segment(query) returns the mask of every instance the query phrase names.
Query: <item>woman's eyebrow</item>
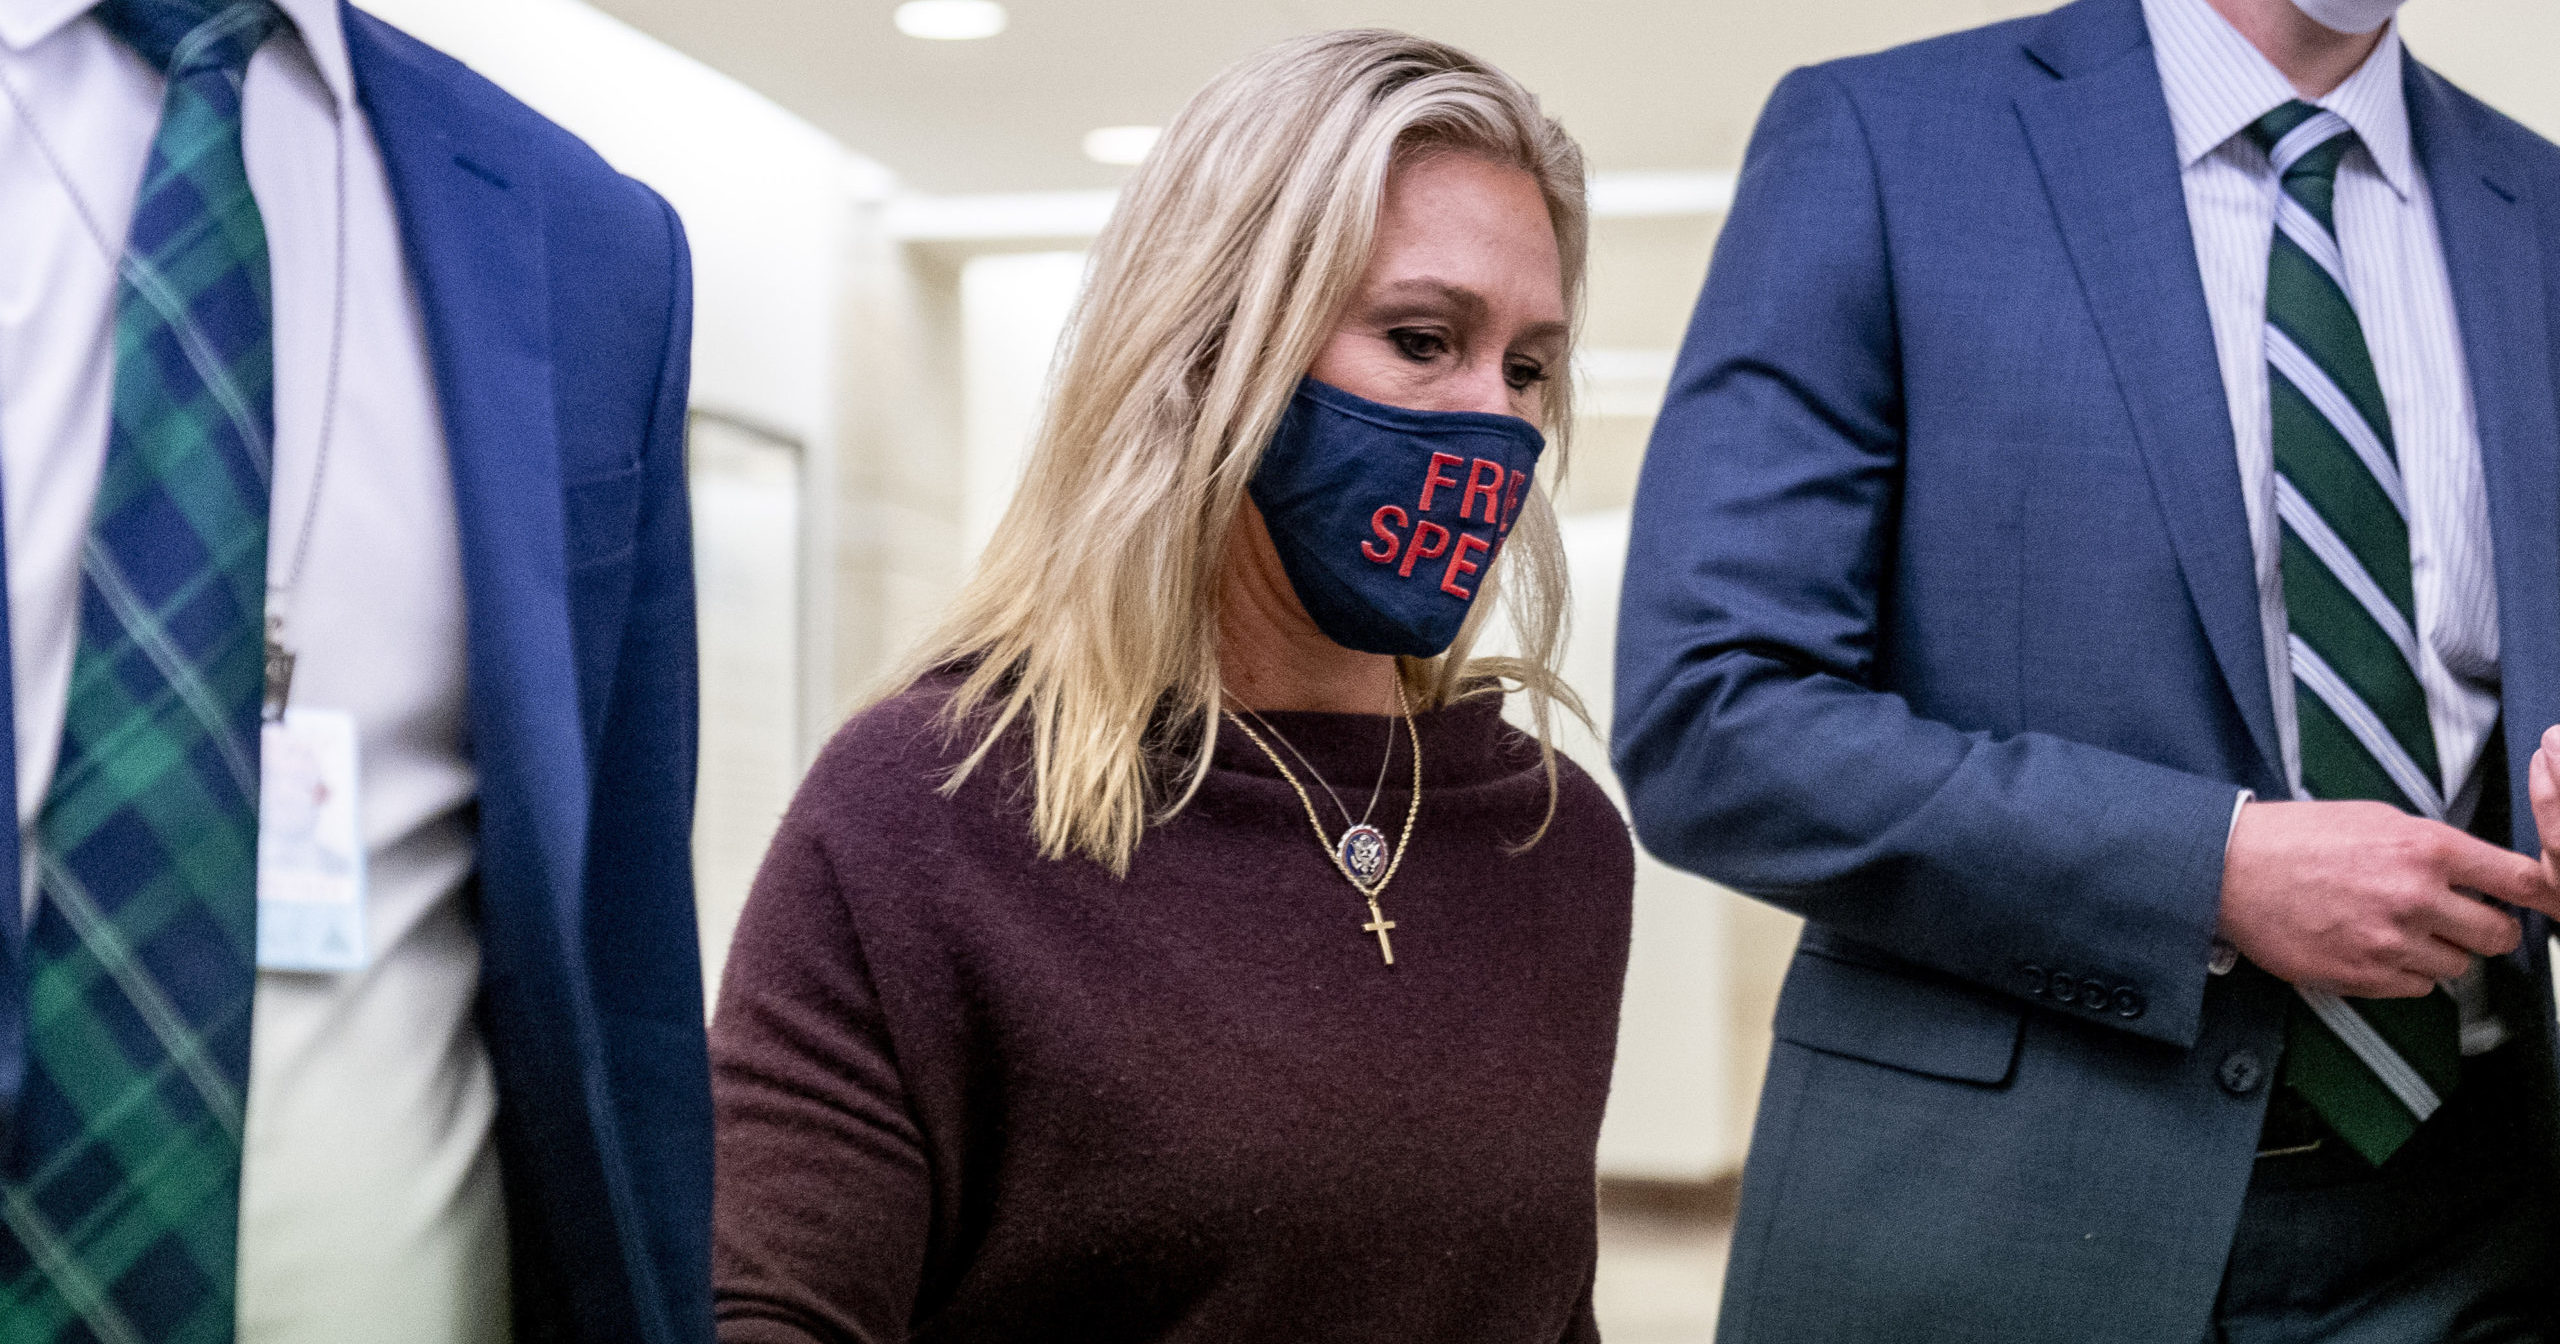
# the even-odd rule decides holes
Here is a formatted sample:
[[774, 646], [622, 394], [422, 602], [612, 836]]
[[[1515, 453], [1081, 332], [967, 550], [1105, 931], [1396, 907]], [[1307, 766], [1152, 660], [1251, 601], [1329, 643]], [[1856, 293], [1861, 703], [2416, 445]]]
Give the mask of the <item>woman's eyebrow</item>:
[[1432, 303], [1454, 311], [1453, 315], [1472, 320], [1479, 320], [1485, 316], [1491, 305], [1477, 290], [1443, 279], [1425, 276], [1401, 279], [1382, 286], [1375, 307], [1398, 303], [1416, 305]]
[[[1434, 276], [1402, 278], [1382, 286], [1369, 308], [1374, 318], [1427, 308], [1468, 323], [1483, 322], [1490, 314], [1491, 304], [1477, 289]], [[1569, 339], [1570, 325], [1559, 320], [1532, 324], [1513, 337], [1513, 343], [1559, 341]]]

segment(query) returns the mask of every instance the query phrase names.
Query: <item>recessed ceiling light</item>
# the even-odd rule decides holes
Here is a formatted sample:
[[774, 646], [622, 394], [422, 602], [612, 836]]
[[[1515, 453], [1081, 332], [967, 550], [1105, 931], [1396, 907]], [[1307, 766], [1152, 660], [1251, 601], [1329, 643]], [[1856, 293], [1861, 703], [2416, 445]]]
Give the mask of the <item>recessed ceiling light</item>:
[[894, 10], [893, 21], [899, 32], [912, 37], [937, 40], [970, 40], [991, 37], [1004, 31], [1007, 25], [1007, 15], [1003, 5], [993, 0], [907, 0]]
[[1152, 149], [1162, 133], [1161, 126], [1104, 126], [1088, 132], [1082, 142], [1083, 151], [1089, 159], [1102, 164], [1125, 166], [1140, 164]]

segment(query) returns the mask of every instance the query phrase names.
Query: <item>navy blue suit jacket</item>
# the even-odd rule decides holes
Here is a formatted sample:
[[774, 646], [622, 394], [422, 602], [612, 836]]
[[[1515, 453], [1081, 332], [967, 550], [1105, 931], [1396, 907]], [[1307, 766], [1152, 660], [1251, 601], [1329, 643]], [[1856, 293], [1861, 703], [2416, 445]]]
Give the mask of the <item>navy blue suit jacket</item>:
[[[691, 311], [688, 254], [676, 215], [648, 189], [614, 172], [586, 146], [455, 62], [351, 7], [342, 11], [356, 84], [382, 153], [424, 322], [454, 480], [467, 614], [469, 746], [479, 777], [477, 903], [483, 953], [480, 1021], [500, 1091], [498, 1138], [510, 1220], [517, 1340], [598, 1344], [696, 1344], [712, 1338], [708, 1254], [711, 1156], [707, 1060], [689, 848], [695, 759], [696, 653], [684, 449]], [[14, 1100], [23, 1072], [22, 992], [0, 995], [0, 1101]], [[16, 871], [16, 829], [0, 827], [0, 871]], [[22, 935], [8, 903], [11, 963]], [[0, 673], [0, 735], [9, 720]]]
[[[2285, 797], [2234, 442], [2162, 89], [2138, 0], [2083, 0], [2050, 14], [1790, 74], [1764, 111], [1643, 471], [1621, 618], [1614, 748], [1641, 839], [1664, 858], [1800, 913], [1810, 921], [1784, 990], [1728, 1283], [1725, 1339], [2179, 1340], [2202, 1337], [2252, 1163], [2289, 991], [2255, 968], [2209, 977], [2227, 827], [2238, 788]], [[2534, 849], [2523, 771], [2541, 727], [2560, 721], [2560, 411], [2550, 317], [2560, 297], [2560, 152], [2411, 61], [2406, 80], [2418, 156], [2433, 191], [2477, 405], [2494, 534], [2502, 649], [2513, 833]], [[2537, 926], [2509, 1014], [2547, 1055], [2551, 1008]]]

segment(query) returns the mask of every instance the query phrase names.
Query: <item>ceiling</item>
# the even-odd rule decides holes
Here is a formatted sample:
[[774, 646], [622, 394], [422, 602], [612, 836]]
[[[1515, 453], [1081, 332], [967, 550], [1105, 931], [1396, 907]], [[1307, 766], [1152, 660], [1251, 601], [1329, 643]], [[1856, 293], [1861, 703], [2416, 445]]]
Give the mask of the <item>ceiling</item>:
[[1209, 77], [1229, 62], [1287, 36], [1349, 25], [1397, 26], [1464, 46], [1523, 79], [1583, 142], [1596, 171], [1734, 168], [1757, 107], [1780, 75], [1795, 65], [2038, 10], [2047, 0], [1453, 0], [1008, 0], [1009, 30], [983, 42], [932, 42], [902, 37], [890, 24], [895, 0], [596, 0], [601, 8], [749, 85], [896, 172], [910, 188], [931, 192], [1006, 192], [1111, 187], [1127, 172], [1087, 162], [1079, 148], [1084, 131], [1106, 125], [1161, 124]]
[[[589, 0], [605, 11], [738, 80], [891, 170], [909, 191], [940, 194], [1078, 191], [1116, 186], [1128, 171], [1087, 162], [1080, 139], [1092, 127], [1163, 123], [1198, 86], [1228, 62], [1288, 36], [1340, 26], [1381, 25], [1421, 32], [1465, 46], [1523, 79], [1583, 142], [1596, 172], [1733, 171], [1765, 94], [1793, 66], [2037, 11], [2055, 0], [1315, 0], [1007, 0], [1011, 27], [993, 40], [944, 43], [905, 38], [890, 23], [896, 0]], [[1706, 267], [1717, 218], [1611, 218], [1594, 230], [1586, 346], [1662, 361], [1677, 343]], [[2560, 4], [2552, 0], [2411, 0], [2402, 27], [2417, 55], [2546, 135], [2560, 135], [2560, 81], [2550, 77], [2551, 52], [2560, 51]], [[1641, 446], [1642, 419], [1605, 418], [1576, 469], [1596, 505], [1622, 500]]]

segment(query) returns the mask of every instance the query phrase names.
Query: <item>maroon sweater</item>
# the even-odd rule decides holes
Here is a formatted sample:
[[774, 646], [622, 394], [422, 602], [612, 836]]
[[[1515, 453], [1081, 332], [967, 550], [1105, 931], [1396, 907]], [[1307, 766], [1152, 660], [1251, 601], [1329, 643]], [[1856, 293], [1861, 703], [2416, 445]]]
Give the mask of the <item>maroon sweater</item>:
[[[715, 1269], [723, 1344], [859, 1341], [1370, 1341], [1539, 1344], [1594, 1339], [1595, 1147], [1611, 1066], [1631, 915], [1632, 851], [1625, 824], [1597, 784], [1567, 765], [1552, 830], [1529, 851], [1507, 854], [1540, 820], [1548, 792], [1533, 743], [1504, 724], [1490, 695], [1420, 716], [1425, 798], [1410, 852], [1383, 898], [1397, 961], [1384, 966], [1362, 902], [1317, 846], [1299, 801], [1258, 749], [1227, 726], [1205, 787], [1171, 823], [1148, 831], [1125, 880], [1084, 859], [1042, 860], [1032, 844], [1018, 756], [997, 756], [952, 798], [934, 791], [957, 756], [932, 718], [950, 683], [932, 680], [859, 716], [834, 739], [798, 795], [752, 892], [731, 954], [712, 1036], [718, 1128]], [[1377, 772], [1387, 723], [1370, 715], [1274, 714], [1269, 717], [1357, 810]], [[1392, 841], [1407, 811], [1411, 757], [1400, 745], [1376, 819]]]

